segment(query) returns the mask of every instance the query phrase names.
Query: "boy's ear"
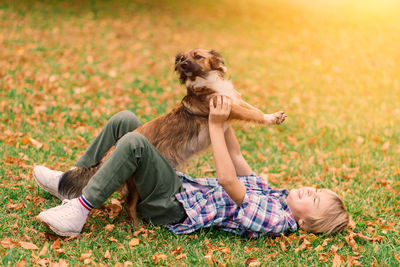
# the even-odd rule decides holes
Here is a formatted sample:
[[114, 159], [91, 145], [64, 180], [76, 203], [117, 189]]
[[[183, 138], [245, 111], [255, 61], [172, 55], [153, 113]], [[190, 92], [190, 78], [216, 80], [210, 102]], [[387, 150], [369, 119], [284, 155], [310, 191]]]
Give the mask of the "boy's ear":
[[307, 229], [305, 228], [307, 228], [305, 220], [301, 219], [300, 218], [298, 222], [300, 229], [301, 229], [305, 231], [307, 231]]

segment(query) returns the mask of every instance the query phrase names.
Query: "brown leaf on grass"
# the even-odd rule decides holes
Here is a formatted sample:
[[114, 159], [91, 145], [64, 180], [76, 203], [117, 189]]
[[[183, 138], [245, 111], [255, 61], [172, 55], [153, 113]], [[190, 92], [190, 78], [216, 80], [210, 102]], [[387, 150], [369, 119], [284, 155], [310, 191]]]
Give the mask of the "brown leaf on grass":
[[318, 245], [314, 250], [318, 252], [319, 252], [325, 249], [324, 248], [324, 247], [320, 245]]
[[323, 241], [322, 246], [323, 247], [327, 246], [328, 242], [333, 240], [331, 239], [333, 238], [327, 238]]
[[115, 228], [115, 225], [111, 224], [109, 224], [105, 226], [104, 228], [108, 234], [109, 233]]
[[184, 248], [182, 247], [184, 246], [179, 246], [171, 250], [171, 255], [177, 254], [182, 252]]
[[39, 259], [39, 260], [35, 262], [38, 264], [44, 267], [46, 267], [50, 261], [48, 258], [41, 258], [43, 259]]
[[59, 254], [64, 252], [65, 250], [60, 248], [60, 238], [57, 238], [53, 243], [51, 246], [51, 249], [55, 250], [56, 254]]
[[80, 261], [84, 261], [90, 259], [93, 255], [92, 250], [89, 250], [89, 252], [84, 253], [83, 252], [79, 258]]
[[281, 241], [280, 244], [280, 246], [283, 252], [286, 252], [287, 250], [285, 243]]
[[130, 261], [125, 261], [123, 265], [123, 267], [134, 266], [132, 262]]
[[352, 256], [348, 255], [346, 259], [347, 265], [348, 266], [360, 266], [362, 263], [358, 261], [357, 260], [361, 257], [359, 256]]
[[337, 254], [335, 254], [332, 262], [332, 267], [340, 267], [343, 261], [342, 262], [342, 258], [341, 255]]
[[354, 237], [354, 233], [350, 233], [349, 235], [345, 236], [345, 239], [346, 241], [351, 247], [354, 252], [358, 252], [357, 244], [356, 243], [353, 237]]
[[55, 250], [60, 249], [60, 238], [57, 238], [53, 243], [51, 246], [51, 249]]
[[168, 257], [164, 254], [155, 254], [152, 256], [152, 260], [155, 265], [157, 265], [160, 260], [166, 260], [167, 258]]
[[154, 231], [152, 230], [144, 229], [146, 228], [142, 227], [141, 228], [133, 233], [134, 236], [138, 236], [139, 234], [146, 235], [146, 237], [148, 233], [153, 234], [154, 234]]
[[32, 145], [37, 149], [39, 149], [44, 146], [43, 145], [42, 143], [34, 139], [29, 135], [27, 135], [21, 140], [21, 144], [26, 145]]
[[187, 254], [185, 253], [183, 253], [179, 255], [174, 258], [178, 260], [180, 259], [187, 258]]
[[386, 231], [394, 231], [395, 229], [393, 225], [382, 225], [378, 228], [381, 230]]
[[400, 256], [396, 254], [394, 256], [395, 258], [398, 262], [400, 265]]
[[256, 247], [250, 247], [250, 248], [246, 246], [245, 245], [244, 250], [246, 253], [249, 253], [253, 251], [257, 251], [260, 249]]
[[6, 248], [16, 247], [20, 246], [20, 242], [14, 241], [10, 240], [12, 239], [6, 238], [4, 239], [0, 242], [3, 247]]
[[256, 257], [250, 257], [245, 260], [245, 265], [248, 266], [259, 266], [261, 265], [259, 261], [258, 261]]
[[225, 254], [227, 254], [231, 252], [230, 248], [226, 247], [220, 247], [219, 246], [218, 251], [220, 251]]
[[111, 236], [111, 237], [108, 238], [109, 241], [113, 242], [117, 242], [118, 244], [118, 240]]
[[39, 248], [34, 244], [30, 242], [23, 242], [21, 241], [20, 243], [22, 248], [29, 250], [39, 250]]
[[24, 204], [22, 203], [13, 203], [12, 200], [9, 200], [9, 204], [7, 206], [9, 210], [19, 210], [23, 208], [24, 208]]
[[48, 249], [48, 244], [47, 241], [39, 253], [37, 257], [38, 257], [42, 256], [46, 254]]
[[319, 262], [327, 262], [328, 260], [328, 254], [330, 253], [320, 253], [318, 254], [319, 256]]
[[216, 261], [215, 257], [211, 254], [206, 254], [204, 257], [208, 260], [208, 264], [209, 266], [213, 266]]
[[57, 262], [54, 262], [49, 265], [52, 267], [67, 267], [69, 266], [67, 262], [65, 260], [61, 259]]
[[105, 260], [106, 259], [110, 259], [111, 257], [111, 255], [108, 249], [107, 249], [104, 255]]
[[311, 244], [307, 239], [304, 239], [302, 244], [297, 248], [295, 250], [296, 254], [297, 253], [302, 250], [303, 250], [308, 246]]
[[17, 263], [16, 267], [24, 267], [26, 263], [26, 261], [27, 260], [23, 259], [21, 261]]
[[140, 239], [136, 238], [132, 238], [129, 242], [129, 247], [131, 247], [139, 245], [140, 241]]
[[272, 260], [276, 257], [278, 256], [278, 252], [274, 252], [274, 253], [267, 254], [267, 258], [270, 258]]

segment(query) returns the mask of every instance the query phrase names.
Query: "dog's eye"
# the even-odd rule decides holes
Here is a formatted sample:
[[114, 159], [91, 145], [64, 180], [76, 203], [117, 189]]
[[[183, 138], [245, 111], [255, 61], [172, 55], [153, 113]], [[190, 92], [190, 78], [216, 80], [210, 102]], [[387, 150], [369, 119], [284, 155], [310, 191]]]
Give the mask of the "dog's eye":
[[203, 56], [199, 55], [195, 55], [195, 57], [194, 58], [198, 60], [203, 58]]

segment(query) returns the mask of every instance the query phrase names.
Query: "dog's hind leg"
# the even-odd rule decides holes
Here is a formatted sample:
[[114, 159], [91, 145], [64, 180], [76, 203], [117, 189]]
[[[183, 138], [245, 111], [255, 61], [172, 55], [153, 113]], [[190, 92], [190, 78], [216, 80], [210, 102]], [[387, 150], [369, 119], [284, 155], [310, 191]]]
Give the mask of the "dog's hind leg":
[[136, 214], [138, 199], [139, 201], [139, 195], [137, 191], [136, 187], [134, 183], [134, 179], [133, 177], [128, 179], [126, 183], [124, 184], [123, 193], [122, 191], [125, 201], [125, 208], [134, 225], [136, 231], [139, 227], [139, 223], [140, 221]]

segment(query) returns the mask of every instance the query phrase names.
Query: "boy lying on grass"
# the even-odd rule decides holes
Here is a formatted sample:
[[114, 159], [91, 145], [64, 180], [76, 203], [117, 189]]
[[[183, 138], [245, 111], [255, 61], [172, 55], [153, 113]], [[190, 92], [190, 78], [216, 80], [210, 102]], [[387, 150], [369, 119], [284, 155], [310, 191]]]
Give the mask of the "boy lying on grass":
[[[209, 129], [216, 170], [217, 178], [195, 179], [183, 173], [176, 172], [154, 147], [150, 144], [144, 136], [130, 131], [141, 125], [135, 115], [126, 111], [114, 115], [78, 162], [77, 166], [88, 167], [98, 162], [113, 144], [117, 144], [114, 152], [92, 178], [83, 190], [83, 194], [78, 198], [63, 201], [61, 205], [42, 212], [36, 218], [60, 236], [70, 236], [80, 234], [91, 209], [98, 207], [134, 173], [135, 182], [140, 198], [137, 209], [138, 216], [146, 221], [163, 225], [176, 234], [190, 233], [201, 228], [212, 226], [227, 231], [256, 238], [262, 235], [277, 235], [300, 228], [306, 231], [316, 233], [332, 233], [344, 230], [348, 226], [349, 216], [341, 199], [331, 190], [306, 187], [291, 190], [283, 189], [272, 189], [265, 180], [254, 174], [241, 153], [239, 145], [231, 125], [224, 131], [231, 108], [231, 100], [227, 97], [218, 95], [216, 106], [210, 101]], [[34, 169], [34, 176], [39, 186], [63, 200], [64, 197], [58, 193], [58, 184], [62, 173], [37, 165]]]

